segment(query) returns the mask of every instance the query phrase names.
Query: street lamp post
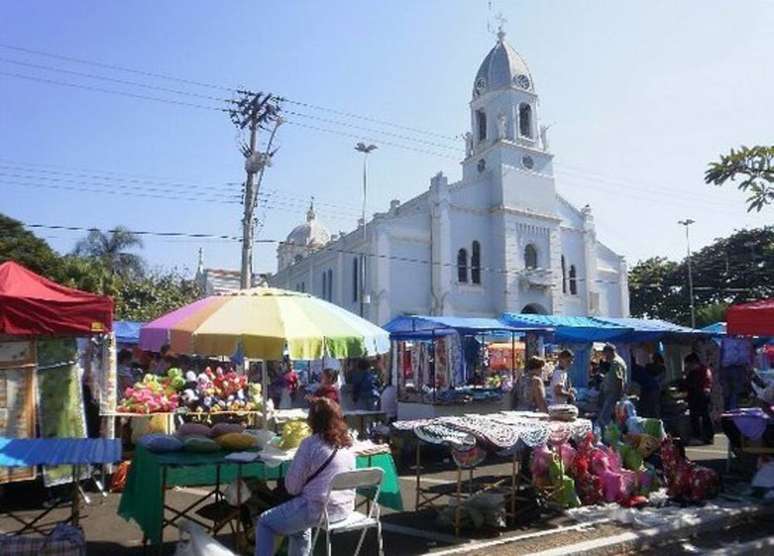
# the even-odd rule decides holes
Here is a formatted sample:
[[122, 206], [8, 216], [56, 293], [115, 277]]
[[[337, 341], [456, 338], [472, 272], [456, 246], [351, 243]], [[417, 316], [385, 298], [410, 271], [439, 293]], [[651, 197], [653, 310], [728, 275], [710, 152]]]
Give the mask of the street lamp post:
[[692, 270], [692, 266], [689, 230], [689, 226], [696, 222], [692, 219], [688, 218], [688, 219], [678, 221], [679, 224], [685, 227], [687, 251], [688, 279], [689, 288], [691, 319], [691, 325], [694, 329], [696, 325], [695, 309], [693, 283]]
[[366, 280], [367, 276], [366, 272], [367, 254], [368, 245], [366, 212], [367, 196], [367, 165], [368, 155], [373, 151], [377, 149], [377, 145], [371, 144], [367, 145], [363, 142], [358, 142], [355, 147], [355, 151], [363, 153], [363, 174], [362, 178], [363, 182], [362, 209], [363, 235], [364, 246], [360, 258], [360, 285], [359, 292], [360, 308], [359, 312], [361, 317], [364, 317], [365, 311], [365, 304], [371, 301], [366, 299]]

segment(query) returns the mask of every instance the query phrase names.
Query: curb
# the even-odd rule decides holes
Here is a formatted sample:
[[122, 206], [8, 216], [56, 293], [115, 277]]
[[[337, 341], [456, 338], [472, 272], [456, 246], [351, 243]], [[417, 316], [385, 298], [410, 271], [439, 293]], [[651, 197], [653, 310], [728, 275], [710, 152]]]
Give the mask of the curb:
[[[569, 554], [589, 556], [603, 554], [609, 554], [613, 548], [615, 553], [633, 552], [654, 546], [664, 544], [670, 540], [731, 527], [753, 517], [774, 514], [774, 507], [769, 506], [750, 505], [740, 508], [730, 508], [714, 512], [712, 516], [701, 520], [698, 524], [683, 526], [677, 525], [660, 527], [628, 532], [603, 538], [566, 545], [530, 554], [533, 556], [561, 556]], [[749, 543], [752, 547], [756, 543]]]

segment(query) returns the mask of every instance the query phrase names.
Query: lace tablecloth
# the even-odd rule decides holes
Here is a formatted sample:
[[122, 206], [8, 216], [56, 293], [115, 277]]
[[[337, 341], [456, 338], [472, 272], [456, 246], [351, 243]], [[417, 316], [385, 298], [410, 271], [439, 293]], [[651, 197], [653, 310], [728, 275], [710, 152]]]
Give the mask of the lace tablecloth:
[[579, 440], [592, 430], [592, 423], [587, 419], [576, 419], [572, 421], [549, 420], [545, 414], [525, 414], [521, 412], [502, 412], [488, 415], [467, 415], [459, 417], [444, 417], [407, 421], [398, 421], [392, 424], [398, 430], [406, 431], [412, 430], [417, 437], [425, 442], [448, 445], [458, 449], [472, 446], [477, 443], [500, 450], [514, 449], [521, 440], [527, 447], [534, 447], [549, 442], [557, 445], [570, 439]]

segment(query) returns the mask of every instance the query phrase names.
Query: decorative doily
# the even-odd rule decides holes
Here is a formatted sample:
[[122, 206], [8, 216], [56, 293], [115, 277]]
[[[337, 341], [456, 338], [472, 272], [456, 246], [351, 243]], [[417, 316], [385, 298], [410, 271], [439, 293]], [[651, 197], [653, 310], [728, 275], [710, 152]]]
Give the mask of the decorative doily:
[[432, 444], [448, 445], [461, 448], [469, 448], [475, 446], [476, 440], [471, 434], [451, 427], [444, 423], [437, 422], [422, 425], [414, 428], [414, 433], [419, 439]]

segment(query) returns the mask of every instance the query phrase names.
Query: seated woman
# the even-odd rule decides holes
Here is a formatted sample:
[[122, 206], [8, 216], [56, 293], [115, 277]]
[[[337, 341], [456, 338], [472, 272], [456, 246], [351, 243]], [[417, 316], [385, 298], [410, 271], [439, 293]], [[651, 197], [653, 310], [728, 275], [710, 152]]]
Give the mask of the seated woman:
[[532, 356], [528, 359], [524, 373], [519, 379], [514, 390], [514, 409], [519, 411], [548, 412], [546, 399], [545, 390], [542, 378], [542, 372], [546, 362], [541, 358]]
[[[318, 524], [326, 501], [331, 482], [338, 473], [355, 470], [355, 455], [351, 449], [352, 441], [338, 405], [326, 398], [314, 398], [310, 403], [308, 422], [313, 434], [301, 443], [285, 478], [285, 486], [288, 492], [296, 497], [263, 513], [258, 519], [256, 525], [256, 556], [274, 556], [274, 535], [289, 536], [288, 556], [305, 556], [311, 553], [311, 528]], [[336, 491], [331, 495], [328, 511], [329, 521], [334, 522], [346, 519], [354, 509], [355, 491]]]

